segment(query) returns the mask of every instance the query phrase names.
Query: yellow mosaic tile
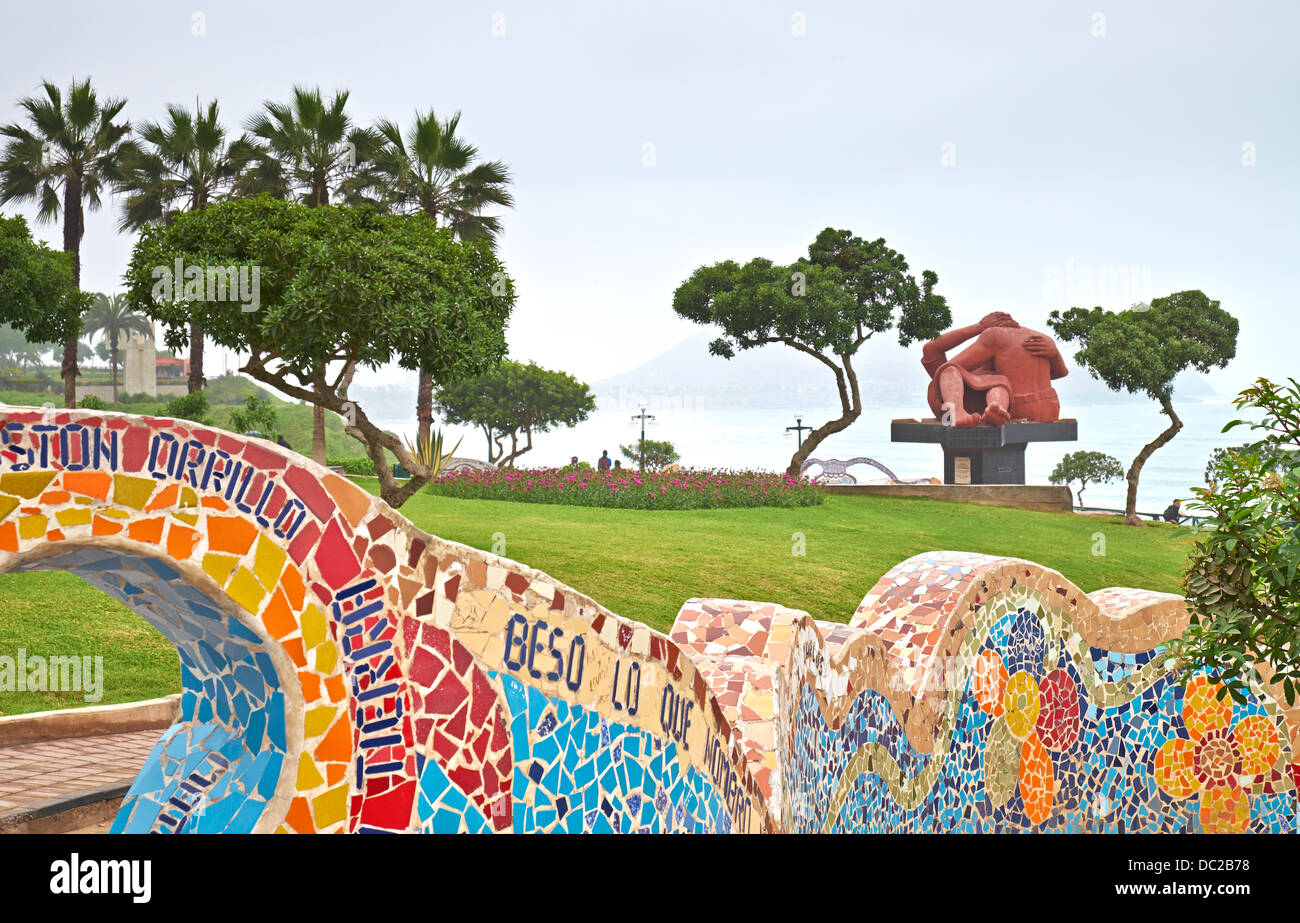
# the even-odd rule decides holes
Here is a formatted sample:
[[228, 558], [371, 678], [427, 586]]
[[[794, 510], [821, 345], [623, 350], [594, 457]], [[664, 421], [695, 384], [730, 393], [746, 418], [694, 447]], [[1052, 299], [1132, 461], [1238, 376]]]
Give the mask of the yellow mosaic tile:
[[264, 588], [272, 589], [277, 583], [287, 557], [286, 553], [263, 534], [258, 536], [254, 559], [254, 572]]
[[92, 513], [90, 509], [84, 508], [72, 508], [58, 511], [55, 515], [57, 520], [61, 526], [67, 527], [90, 524], [92, 517]]
[[224, 585], [236, 563], [237, 559], [230, 555], [210, 553], [204, 555], [202, 565], [204, 570], [219, 584]]
[[250, 571], [246, 568], [240, 567], [226, 587], [227, 594], [250, 613], [256, 613], [262, 600], [266, 595], [266, 591]]
[[114, 489], [113, 498], [115, 502], [141, 511], [159, 484], [155, 479], [116, 474], [114, 478]]

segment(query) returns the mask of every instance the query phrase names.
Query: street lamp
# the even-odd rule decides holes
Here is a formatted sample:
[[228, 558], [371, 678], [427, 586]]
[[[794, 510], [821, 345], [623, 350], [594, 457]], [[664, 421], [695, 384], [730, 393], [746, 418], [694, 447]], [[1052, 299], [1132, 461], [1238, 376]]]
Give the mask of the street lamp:
[[787, 433], [794, 431], [797, 434], [798, 448], [802, 449], [802, 444], [803, 438], [802, 433], [804, 430], [811, 432], [814, 427], [808, 426], [803, 426], [801, 420], [803, 414], [795, 414], [796, 425], [785, 429]]
[[647, 402], [643, 400], [639, 403], [640, 413], [631, 417], [633, 423], [640, 421], [641, 427], [641, 433], [639, 447], [639, 470], [644, 474], [645, 466], [645, 428], [647, 422], [652, 422], [655, 420], [654, 416], [646, 413], [647, 407]]

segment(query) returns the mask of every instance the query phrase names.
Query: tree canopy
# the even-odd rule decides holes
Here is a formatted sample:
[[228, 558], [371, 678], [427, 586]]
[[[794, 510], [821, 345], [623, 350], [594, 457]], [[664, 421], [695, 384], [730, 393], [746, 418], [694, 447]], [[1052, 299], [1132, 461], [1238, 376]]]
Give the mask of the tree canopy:
[[[170, 225], [143, 228], [127, 273], [132, 302], [165, 326], [168, 346], [183, 346], [191, 320], [197, 318], [212, 341], [248, 356], [242, 371], [284, 393], [345, 416], [348, 433], [364, 443], [380, 477], [382, 498], [396, 508], [429, 479], [430, 473], [395, 436], [379, 430], [347, 392], [357, 367], [378, 368], [390, 362], [446, 380], [476, 376], [501, 358], [506, 349], [504, 330], [514, 303], [514, 287], [486, 242], [459, 242], [424, 216], [384, 215], [363, 208], [311, 206], [261, 197], [221, 203], [177, 216]], [[221, 295], [214, 281], [224, 270], [230, 279], [242, 272], [254, 290], [252, 302]], [[383, 450], [391, 452], [413, 477], [399, 488]], [[178, 259], [189, 279], [164, 286]], [[191, 282], [201, 290], [201, 300], [184, 300]]]
[[[488, 461], [511, 467], [517, 457], [532, 449], [532, 435], [559, 426], [572, 426], [586, 419], [595, 408], [595, 400], [587, 385], [565, 372], [546, 369], [534, 364], [507, 360], [477, 376], [439, 385], [434, 393], [434, 404], [448, 423], [473, 425], [483, 430], [488, 442]], [[511, 448], [507, 451], [502, 444], [508, 438]], [[518, 445], [521, 436], [527, 441], [523, 446]]]
[[1137, 491], [1142, 467], [1151, 454], [1171, 440], [1183, 427], [1171, 403], [1175, 376], [1190, 368], [1205, 373], [1216, 367], [1223, 368], [1235, 355], [1239, 321], [1200, 291], [1190, 290], [1151, 300], [1150, 306], [1141, 305], [1119, 312], [1108, 312], [1100, 307], [1051, 312], [1048, 323], [1063, 340], [1079, 342], [1081, 348], [1074, 355], [1076, 361], [1112, 389], [1144, 394], [1157, 402], [1172, 424], [1139, 452], [1127, 472], [1126, 522], [1140, 524], [1136, 513]]
[[724, 334], [710, 344], [710, 353], [729, 359], [738, 351], [780, 342], [824, 364], [835, 376], [842, 415], [813, 430], [793, 456], [788, 471], [796, 476], [803, 462], [825, 438], [848, 427], [861, 415], [862, 405], [853, 357], [870, 336], [897, 327], [900, 345], [936, 336], [952, 323], [946, 300], [934, 291], [938, 275], [926, 269], [917, 282], [902, 254], [888, 247], [883, 238], [868, 242], [845, 230], [824, 229], [810, 246], [808, 257], [784, 266], [759, 257], [743, 265], [728, 261], [698, 268], [674, 293], [673, 308], [678, 315], [697, 323], [718, 325]]
[[649, 470], [657, 470], [679, 461], [680, 457], [672, 443], [666, 440], [638, 439], [636, 442], [619, 446], [620, 452], [630, 460]]
[[0, 217], [0, 320], [21, 333], [31, 343], [62, 343], [80, 334], [80, 315], [86, 301], [76, 292], [73, 281], [73, 258], [71, 253], [55, 251], [33, 239], [23, 217]]
[[1058, 463], [1049, 477], [1050, 483], [1067, 485], [1075, 481], [1081, 482], [1077, 493], [1078, 503], [1082, 507], [1084, 491], [1089, 483], [1109, 483], [1124, 477], [1124, 469], [1119, 460], [1107, 454], [1093, 451], [1077, 451], [1066, 455]]

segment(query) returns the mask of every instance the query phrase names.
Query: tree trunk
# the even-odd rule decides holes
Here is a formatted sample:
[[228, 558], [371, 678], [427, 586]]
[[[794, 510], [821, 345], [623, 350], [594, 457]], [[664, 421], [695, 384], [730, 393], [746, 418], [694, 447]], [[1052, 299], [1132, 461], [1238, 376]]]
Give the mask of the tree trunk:
[[431, 375], [420, 373], [418, 378], [417, 397], [417, 446], [423, 446], [429, 438], [432, 421], [432, 399], [433, 379]]
[[118, 340], [116, 330], [114, 330], [110, 336], [110, 357], [112, 377], [113, 402], [116, 407], [118, 401], [118, 383], [117, 370]]
[[[83, 233], [83, 221], [81, 177], [76, 175], [66, 178], [64, 196], [63, 251], [72, 254], [73, 287], [75, 292], [80, 293], [80, 244]], [[65, 342], [61, 373], [64, 383], [64, 405], [66, 409], [76, 408], [76, 378], [79, 373], [77, 362], [80, 327], [80, 322]]]
[[311, 456], [313, 461], [322, 465], [326, 464], [325, 413], [324, 407], [319, 404], [313, 404], [313, 431]]
[[205, 382], [203, 370], [204, 341], [202, 328], [198, 321], [192, 320], [190, 324], [190, 367], [188, 379], [188, 393], [194, 393], [203, 389]]
[[511, 439], [512, 447], [509, 456], [502, 459], [501, 466], [513, 468], [516, 459], [532, 449], [531, 427], [525, 427], [524, 432], [527, 436], [527, 443], [522, 447], [518, 447], [517, 440], [518, 431], [511, 431]]
[[1183, 424], [1175, 412], [1169, 398], [1161, 398], [1162, 411], [1172, 420], [1172, 424], [1154, 440], [1145, 446], [1133, 461], [1127, 473], [1128, 488], [1126, 502], [1125, 523], [1131, 525], [1143, 525], [1136, 512], [1138, 484], [1141, 471], [1148, 458], [1157, 450], [1169, 442], [1182, 429]]
[[843, 412], [841, 417], [830, 421], [811, 431], [792, 457], [791, 462], [786, 472], [791, 477], [799, 477], [802, 466], [819, 444], [828, 437], [847, 428], [859, 418], [862, 411], [858, 381], [854, 370], [847, 356], [842, 356], [843, 370], [849, 384], [849, 389], [845, 390], [843, 378], [838, 381]]

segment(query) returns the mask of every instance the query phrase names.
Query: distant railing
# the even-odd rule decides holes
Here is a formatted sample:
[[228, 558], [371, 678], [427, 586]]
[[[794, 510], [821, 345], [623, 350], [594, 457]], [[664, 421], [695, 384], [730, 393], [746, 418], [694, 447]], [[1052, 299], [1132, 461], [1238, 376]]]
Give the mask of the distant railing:
[[[1122, 516], [1126, 514], [1125, 510], [1120, 509], [1074, 506], [1074, 512], [1097, 513], [1111, 513]], [[1188, 524], [1199, 528], [1200, 522], [1208, 517], [1187, 515], [1177, 518], [1177, 524]], [[1166, 521], [1163, 513], [1137, 512], [1136, 515], [1141, 518], [1147, 518], [1154, 521]]]
[[830, 459], [826, 460], [811, 458], [805, 461], [801, 467], [800, 474], [805, 474], [811, 467], [818, 466], [822, 469], [820, 474], [812, 478], [814, 482], [825, 485], [857, 485], [857, 479], [846, 471], [850, 466], [861, 464], [870, 466], [877, 469], [887, 476], [892, 484], [905, 484], [930, 483], [931, 479], [927, 478], [906, 480], [899, 479], [891, 470], [877, 460], [865, 457], [857, 457], [849, 460]]

